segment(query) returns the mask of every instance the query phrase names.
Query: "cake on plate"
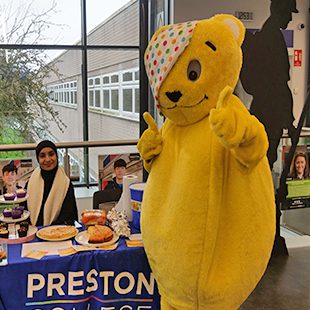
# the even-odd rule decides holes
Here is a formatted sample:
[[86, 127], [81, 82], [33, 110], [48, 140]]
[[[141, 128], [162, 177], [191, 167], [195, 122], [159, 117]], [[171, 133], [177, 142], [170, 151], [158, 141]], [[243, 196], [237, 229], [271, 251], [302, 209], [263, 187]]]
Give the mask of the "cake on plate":
[[1, 229], [0, 232], [0, 238], [3, 238], [8, 239], [9, 235], [9, 231], [6, 229]]
[[5, 208], [2, 212], [4, 217], [11, 217], [12, 215], [12, 208], [8, 207], [9, 208]]
[[113, 237], [113, 232], [109, 227], [105, 226], [97, 225], [93, 225], [95, 226], [90, 226], [87, 231], [89, 235], [89, 239], [88, 242], [91, 243], [101, 243], [110, 241]]
[[17, 188], [16, 193], [17, 198], [24, 198], [25, 197], [27, 192], [26, 191], [25, 189], [18, 189]]
[[7, 193], [3, 195], [5, 201], [6, 200], [14, 200], [16, 196], [14, 193]]
[[17, 219], [21, 218], [22, 212], [21, 210], [17, 209], [13, 209], [12, 212], [12, 219]]
[[18, 234], [19, 238], [24, 237], [28, 236], [27, 235], [27, 229], [24, 227], [20, 227], [18, 230]]

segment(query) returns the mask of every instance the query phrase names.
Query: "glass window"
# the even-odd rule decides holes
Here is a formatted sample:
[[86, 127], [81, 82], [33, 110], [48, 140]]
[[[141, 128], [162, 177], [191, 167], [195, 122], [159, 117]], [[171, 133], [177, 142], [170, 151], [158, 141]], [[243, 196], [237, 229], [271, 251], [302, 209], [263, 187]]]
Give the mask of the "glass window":
[[95, 105], [96, 107], [100, 107], [101, 106], [100, 103], [100, 90], [95, 90]]
[[94, 95], [93, 91], [89, 91], [89, 106], [94, 106], [93, 102], [94, 100]]
[[109, 97], [109, 90], [103, 90], [104, 105], [103, 106], [104, 108], [109, 109], [109, 100], [110, 102]]
[[139, 97], [140, 93], [139, 95], [139, 90], [137, 87], [135, 90], [135, 113], [139, 113], [140, 111], [139, 107], [140, 107]]
[[112, 75], [111, 78], [111, 83], [118, 83], [119, 79], [118, 81], [118, 75]]
[[135, 80], [137, 80], [138, 82], [139, 78], [139, 71], [137, 71], [133, 74], [135, 75]]
[[126, 72], [124, 73], [123, 74], [123, 80], [124, 82], [128, 81], [132, 81], [132, 72]]
[[111, 90], [112, 104], [112, 109], [114, 110], [118, 110], [119, 108], [119, 94], [118, 90]]
[[132, 89], [123, 89], [123, 110], [127, 112], [133, 112], [132, 97]]
[[[137, 1], [122, 0], [122, 10], [119, 5], [108, 13], [109, 7], [104, 1], [87, 1], [87, 7], [92, 6], [96, 13], [101, 12], [95, 21], [91, 9], [88, 13], [87, 43], [98, 46], [88, 50], [88, 73], [81, 70], [83, 58], [81, 54], [84, 49], [79, 49], [81, 34], [81, 17], [80, 0], [31, 1], [27, 0], [21, 1], [3, 0], [0, 5], [4, 2], [12, 4], [12, 20], [6, 26], [7, 33], [13, 30], [12, 23], [16, 22], [22, 26], [18, 32], [20, 40], [8, 36], [8, 43], [14, 44], [48, 44], [52, 46], [59, 44], [73, 44], [69, 50], [52, 49], [43, 51], [47, 56], [42, 55], [42, 60], [53, 66], [55, 70], [45, 74], [43, 84], [52, 86], [48, 89], [51, 100], [49, 104], [58, 114], [61, 122], [49, 122], [46, 135], [51, 132], [55, 141], [62, 141], [66, 136], [71, 141], [81, 141], [83, 137], [82, 125], [77, 129], [75, 124], [83, 122], [82, 111], [83, 101], [88, 97], [87, 103], [90, 108], [88, 112], [89, 121], [88, 126], [90, 140], [111, 139], [111, 132], [117, 132], [114, 136], [124, 139], [138, 138], [139, 125], [136, 121], [130, 130], [122, 130], [128, 121], [117, 117], [112, 121], [104, 124], [100, 130], [92, 130], [95, 125], [94, 119], [105, 120], [106, 116], [98, 114], [92, 107], [108, 109], [116, 116], [123, 114], [123, 104], [119, 99], [126, 97], [125, 109], [130, 111], [127, 115], [134, 113], [134, 98], [133, 87], [137, 87], [134, 76], [139, 57], [139, 6]], [[23, 30], [27, 28], [28, 23], [17, 16], [35, 17], [41, 9], [41, 4], [48, 9], [49, 3], [56, 3], [55, 9], [50, 12], [51, 21], [44, 18], [43, 26], [53, 30], [45, 33], [46, 28], [42, 28], [42, 38], [36, 30], [23, 41]], [[70, 155], [77, 160], [81, 177], [88, 171], [96, 176], [98, 170], [96, 166], [97, 160], [90, 160], [89, 169], [83, 171], [83, 149], [69, 149]], [[136, 50], [131, 49], [116, 48], [112, 50], [99, 47], [108, 44], [115, 45], [136, 45]], [[29, 3], [36, 12], [30, 11], [28, 15], [23, 8], [15, 8], [20, 2]], [[24, 63], [26, 68], [25, 76], [38, 64], [29, 61]], [[75, 18], [72, 22], [64, 18], [68, 12]], [[13, 58], [15, 51], [8, 48], [8, 56]], [[58, 123], [66, 125], [62, 128], [64, 134], [60, 133]], [[41, 54], [31, 48], [29, 55]], [[127, 92], [123, 93], [124, 87], [133, 88]], [[97, 2], [104, 7], [103, 11], [99, 9]], [[16, 55], [25, 49], [16, 50]], [[125, 83], [123, 88], [121, 83], [124, 79]], [[83, 93], [85, 85], [87, 93]], [[5, 22], [8, 21], [3, 13]], [[71, 26], [78, 26], [72, 30]], [[76, 109], [76, 105], [82, 108]], [[128, 5], [123, 6], [126, 1]], [[68, 34], [66, 38], [61, 38]], [[0, 15], [4, 12], [1, 10]]]

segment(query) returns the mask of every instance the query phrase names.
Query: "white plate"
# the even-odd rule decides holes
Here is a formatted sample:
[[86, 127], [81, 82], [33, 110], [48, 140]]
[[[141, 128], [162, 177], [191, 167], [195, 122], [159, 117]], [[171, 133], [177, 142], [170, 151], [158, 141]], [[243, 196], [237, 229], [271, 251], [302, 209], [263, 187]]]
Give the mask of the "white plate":
[[37, 237], [38, 237], [43, 240], [50, 241], [62, 241], [70, 239], [74, 237], [78, 234], [78, 230], [73, 226], [69, 226], [74, 228], [74, 232], [63, 237], [55, 238], [50, 238], [42, 236], [42, 232], [47, 231], [54, 229], [58, 227], [63, 227], [67, 225], [50, 225], [52, 226], [45, 227], [41, 229], [36, 233]]
[[26, 201], [28, 198], [28, 194], [26, 194], [26, 196], [22, 198], [17, 198], [17, 195], [14, 200], [5, 200], [2, 194], [0, 197], [0, 203], [3, 204], [16, 204]]
[[91, 247], [97, 247], [102, 246], [111, 245], [117, 242], [119, 238], [119, 237], [114, 231], [113, 234], [113, 238], [109, 241], [101, 243], [90, 243], [88, 242], [89, 238], [89, 235], [87, 231], [83, 231], [76, 235], [75, 239], [79, 244], [84, 245]]
[[17, 223], [25, 220], [30, 216], [30, 212], [26, 210], [24, 210], [22, 215], [21, 218], [14, 219], [11, 217], [4, 217], [3, 213], [0, 214], [0, 221], [7, 223]]

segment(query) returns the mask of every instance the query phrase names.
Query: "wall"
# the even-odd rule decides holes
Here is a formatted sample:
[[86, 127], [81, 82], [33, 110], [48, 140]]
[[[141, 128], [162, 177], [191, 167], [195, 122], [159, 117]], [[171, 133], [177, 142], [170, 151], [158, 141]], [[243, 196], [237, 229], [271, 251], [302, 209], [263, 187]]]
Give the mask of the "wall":
[[[249, 22], [244, 22], [245, 28], [261, 28], [265, 20], [269, 17], [270, 13], [269, 9], [270, 1], [268, 0], [246, 0], [248, 1], [240, 0], [231, 1], [225, 0], [219, 0], [215, 1], [209, 0], [193, 0], [189, 1], [185, 0], [174, 0], [174, 21], [175, 23], [184, 21], [208, 18], [217, 13], [225, 13], [234, 15], [235, 11], [249, 11], [254, 12], [254, 20]], [[297, 0], [297, 8], [300, 12], [297, 14], [293, 13], [293, 19], [289, 24], [287, 29], [294, 30], [294, 49], [301, 49], [303, 53], [302, 67], [291, 67], [291, 82], [290, 84], [293, 96], [294, 104], [294, 115], [296, 120], [298, 120], [305, 102], [307, 93], [307, 85], [309, 50], [309, 0]], [[303, 30], [299, 30], [297, 26], [303, 22], [306, 26]], [[293, 49], [288, 49], [289, 55], [293, 55]]]

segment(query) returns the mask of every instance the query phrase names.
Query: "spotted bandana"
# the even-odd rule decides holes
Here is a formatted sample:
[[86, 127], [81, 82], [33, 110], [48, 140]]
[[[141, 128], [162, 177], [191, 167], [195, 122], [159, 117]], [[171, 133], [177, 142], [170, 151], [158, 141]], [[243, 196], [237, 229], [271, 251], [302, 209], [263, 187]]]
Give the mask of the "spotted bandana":
[[193, 31], [199, 21], [192, 21], [183, 23], [175, 24], [163, 27], [162, 29], [155, 33], [146, 50], [145, 55], [145, 65], [150, 84], [155, 100], [157, 108], [159, 108], [158, 99], [158, 92], [162, 83], [170, 71], [174, 64], [190, 42], [192, 37]]

